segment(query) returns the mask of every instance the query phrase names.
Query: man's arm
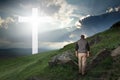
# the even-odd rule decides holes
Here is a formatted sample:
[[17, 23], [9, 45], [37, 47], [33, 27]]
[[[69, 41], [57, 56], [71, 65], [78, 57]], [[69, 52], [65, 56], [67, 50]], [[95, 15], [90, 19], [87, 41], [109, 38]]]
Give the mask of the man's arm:
[[78, 57], [78, 47], [79, 49], [77, 42], [75, 44], [75, 56]]
[[91, 56], [90, 55], [90, 47], [88, 41], [87, 43], [87, 57]]

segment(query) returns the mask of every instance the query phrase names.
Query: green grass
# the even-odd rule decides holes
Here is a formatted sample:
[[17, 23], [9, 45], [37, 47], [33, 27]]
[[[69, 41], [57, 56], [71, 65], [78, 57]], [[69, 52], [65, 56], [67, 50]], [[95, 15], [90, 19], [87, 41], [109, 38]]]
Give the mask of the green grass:
[[[59, 54], [60, 54], [65, 51], [70, 50], [73, 52], [74, 52], [74, 48], [75, 44], [73, 43], [68, 45], [67, 45], [63, 48], [59, 50], [52, 51], [39, 54], [28, 56], [15, 58], [5, 59], [0, 59], [0, 80], [25, 80], [31, 77], [35, 77], [34, 76], [38, 77], [42, 80], [77, 80], [78, 78], [77, 70], [78, 70], [77, 66], [67, 65], [69, 64], [63, 65], [59, 65], [55, 67], [52, 67], [52, 68], [48, 66], [48, 62], [54, 55]], [[92, 46], [91, 47], [91, 52], [93, 55], [91, 56], [93, 56], [102, 49], [107, 48], [110, 50], [119, 46], [120, 42], [120, 31], [115, 29], [109, 29], [109, 30], [99, 33], [89, 38], [88, 37], [88, 41], [90, 41], [94, 38], [99, 35], [102, 39], [99, 43]], [[80, 77], [81, 80], [93, 80], [93, 78], [97, 78], [98, 77], [107, 70], [109, 70], [113, 68], [112, 66], [113, 60], [112, 61], [111, 57], [108, 57], [95, 68], [91, 71], [84, 77]], [[114, 78], [110, 80], [114, 80], [116, 77], [117, 76], [115, 74], [113, 75], [115, 78]], [[116, 72], [119, 74], [120, 74], [120, 72]]]
[[35, 75], [39, 73], [39, 72], [43, 72], [42, 70], [47, 66], [49, 65], [47, 63], [51, 56], [55, 55], [57, 52], [58, 51], [50, 51], [52, 52], [43, 53], [36, 55], [29, 56], [16, 58], [12, 59], [0, 60], [0, 80], [17, 80], [15, 79], [19, 80], [23, 80], [30, 76], [34, 74]]

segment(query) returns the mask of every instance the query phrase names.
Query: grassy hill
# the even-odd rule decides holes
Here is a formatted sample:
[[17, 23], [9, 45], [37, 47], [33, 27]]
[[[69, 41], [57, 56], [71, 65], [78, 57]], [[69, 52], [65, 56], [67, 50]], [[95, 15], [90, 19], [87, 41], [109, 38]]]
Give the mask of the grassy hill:
[[[74, 52], [74, 44], [75, 43], [71, 44], [64, 46], [65, 47], [59, 50], [52, 51], [30, 56], [20, 57], [8, 59], [0, 59], [0, 80], [32, 80], [31, 77], [38, 78], [40, 78], [37, 80], [94, 80], [98, 80], [99, 77], [109, 71], [113, 70], [114, 74], [110, 74], [108, 75], [109, 79], [114, 80], [116, 80], [119, 76], [120, 78], [120, 64], [114, 63], [111, 57], [108, 57], [93, 69], [90, 71], [89, 71], [87, 75], [83, 77], [79, 77], [81, 78], [79, 79], [78, 73], [78, 69], [77, 66], [66, 65], [58, 66], [52, 68], [48, 66], [48, 62], [51, 58], [52, 57], [57, 54], [60, 54], [65, 51], [70, 50], [73, 52]], [[90, 43], [94, 38], [98, 36], [100, 37], [100, 41], [92, 45], [91, 48], [92, 57], [98, 52], [102, 49], [106, 48], [110, 50], [112, 50], [117, 47], [119, 46], [120, 42], [120, 28], [118, 28], [114, 27], [110, 29], [92, 36], [88, 38], [87, 38]], [[117, 69], [119, 70], [115, 71], [114, 70], [115, 68], [116, 70], [116, 67], [112, 67], [115, 65], [117, 65]], [[115, 26], [120, 26], [118, 25], [112, 25]], [[91, 59], [90, 57], [89, 61]]]

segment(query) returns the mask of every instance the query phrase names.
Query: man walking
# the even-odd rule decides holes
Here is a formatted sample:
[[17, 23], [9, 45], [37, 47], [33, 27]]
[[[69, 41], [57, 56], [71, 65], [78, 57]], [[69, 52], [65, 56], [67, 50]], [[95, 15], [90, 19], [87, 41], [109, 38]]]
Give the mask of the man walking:
[[81, 35], [81, 39], [76, 42], [75, 53], [75, 54], [78, 58], [79, 74], [80, 72], [83, 76], [85, 74], [86, 62], [87, 57], [89, 57], [90, 48], [88, 43], [87, 40], [86, 40], [84, 35]]

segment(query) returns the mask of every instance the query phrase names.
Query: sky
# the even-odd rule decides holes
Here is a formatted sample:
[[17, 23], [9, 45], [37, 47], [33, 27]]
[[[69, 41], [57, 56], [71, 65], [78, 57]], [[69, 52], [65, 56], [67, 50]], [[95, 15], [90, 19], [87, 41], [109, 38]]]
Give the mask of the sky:
[[[120, 0], [0, 0], [0, 31], [4, 34], [0, 34], [0, 48], [31, 48], [31, 23], [21, 23], [18, 21], [18, 17], [20, 16], [24, 16], [28, 17], [32, 15], [32, 8], [38, 8], [39, 12], [38, 13], [39, 16], [44, 18], [43, 19], [44, 23], [40, 22], [39, 23], [39, 30], [38, 28], [39, 34], [42, 34], [46, 32], [51, 31], [62, 29], [70, 27], [80, 28], [80, 24], [81, 25], [78, 21], [88, 17], [102, 14], [110, 12], [119, 10], [120, 8]], [[73, 41], [61, 41], [63, 42], [55, 41], [49, 42], [49, 40], [47, 41], [40, 41], [39, 39], [39, 47], [46, 47], [53, 49], [62, 47], [67, 44], [70, 43], [75, 42]], [[44, 17], [49, 17], [50, 19], [49, 21], [45, 19], [47, 18]]]

